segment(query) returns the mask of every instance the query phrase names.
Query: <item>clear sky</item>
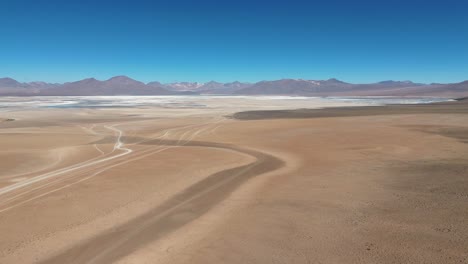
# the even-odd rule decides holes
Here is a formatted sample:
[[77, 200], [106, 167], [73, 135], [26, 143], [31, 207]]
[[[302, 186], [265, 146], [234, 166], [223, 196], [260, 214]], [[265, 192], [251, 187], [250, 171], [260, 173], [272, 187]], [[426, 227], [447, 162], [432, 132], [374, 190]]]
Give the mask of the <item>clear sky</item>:
[[263, 1], [223, 0], [213, 1], [141, 1], [37, 0], [0, 0], [0, 76], [7, 76], [23, 81], [43, 80], [53, 82], [72, 81], [89, 77], [105, 79], [115, 75], [126, 75], [145, 82], [156, 80], [164, 82], [179, 81], [254, 81], [287, 78], [322, 79], [336, 78], [351, 82], [369, 82], [385, 80], [411, 80], [419, 82], [456, 82], [468, 79], [468, 0], [425, 1], [419, 0], [381, 0]]

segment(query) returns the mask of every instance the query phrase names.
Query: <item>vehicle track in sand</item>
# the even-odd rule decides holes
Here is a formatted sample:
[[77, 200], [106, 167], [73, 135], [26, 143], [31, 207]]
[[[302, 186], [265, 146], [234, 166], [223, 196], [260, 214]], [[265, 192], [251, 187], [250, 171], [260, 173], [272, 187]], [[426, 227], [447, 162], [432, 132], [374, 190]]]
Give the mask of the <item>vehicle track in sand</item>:
[[[44, 260], [43, 263], [109, 263], [127, 255], [142, 246], [186, 224], [200, 216], [225, 198], [242, 183], [252, 177], [275, 170], [283, 166], [284, 162], [274, 156], [257, 151], [231, 145], [211, 142], [194, 141], [195, 138], [205, 133], [209, 135], [213, 134], [225, 119], [215, 119], [201, 124], [194, 124], [174, 127], [162, 130], [154, 136], [147, 138], [127, 137], [120, 127], [129, 123], [102, 125], [102, 127], [113, 133], [113, 148], [105, 153], [86, 161], [36, 176], [0, 189], [0, 214], [92, 178], [112, 168], [126, 164], [166, 150], [185, 146], [210, 148], [237, 152], [241, 154], [254, 157], [255, 161], [249, 164], [221, 171], [213, 174], [172, 197], [159, 206], [148, 211], [147, 213], [109, 231], [105, 230], [89, 240], [74, 246], [54, 257]], [[110, 135], [100, 134], [104, 137], [96, 142], [91, 143], [95, 147], [101, 144], [109, 144]], [[96, 125], [92, 125], [88, 132], [94, 133]]]
[[[39, 263], [111, 263], [133, 252], [143, 246], [164, 236], [201, 216], [225, 198], [240, 185], [252, 177], [276, 170], [286, 165], [283, 161], [271, 155], [258, 151], [226, 144], [197, 141], [189, 141], [184, 146], [197, 147], [202, 147], [233, 151], [254, 157], [255, 161], [251, 163], [215, 173], [182, 191], [147, 213], [120, 226], [114, 227], [55, 256]], [[155, 144], [161, 146], [171, 147], [180, 146], [178, 140], [155, 140], [145, 142], [144, 144]]]
[[[44, 173], [0, 189], [0, 196], [4, 196], [0, 203], [0, 214], [7, 211], [50, 194], [72, 186], [75, 184], [88, 180], [111, 168], [155, 154], [170, 148], [177, 147], [185, 144], [206, 130], [210, 129], [212, 124], [217, 124], [224, 120], [215, 119], [215, 121], [210, 121], [205, 123], [175, 127], [164, 130], [154, 137], [143, 139], [132, 144], [143, 144], [145, 141], [166, 139], [171, 136], [178, 138], [178, 146], [152, 146], [142, 150], [135, 151], [124, 146], [122, 139], [124, 135], [123, 131], [115, 127], [123, 124], [104, 125], [103, 127], [116, 133], [116, 136], [112, 152], [67, 167]], [[111, 154], [118, 151], [122, 152], [115, 155], [109, 156]], [[182, 133], [179, 137], [177, 134], [180, 131]], [[126, 155], [133, 154], [129, 156]]]

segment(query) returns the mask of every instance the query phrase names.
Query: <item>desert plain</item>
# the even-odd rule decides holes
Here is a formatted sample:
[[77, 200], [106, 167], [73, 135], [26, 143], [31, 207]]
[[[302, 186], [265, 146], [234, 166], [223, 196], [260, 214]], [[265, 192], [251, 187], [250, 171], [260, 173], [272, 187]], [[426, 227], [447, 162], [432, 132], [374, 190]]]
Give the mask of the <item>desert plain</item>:
[[246, 104], [240, 97], [211, 108], [114, 107], [17, 109], [0, 113], [0, 263], [468, 263], [468, 104], [467, 100], [420, 105], [396, 105], [314, 109], [282, 110], [285, 105], [277, 105], [274, 110], [261, 108], [267, 101]]

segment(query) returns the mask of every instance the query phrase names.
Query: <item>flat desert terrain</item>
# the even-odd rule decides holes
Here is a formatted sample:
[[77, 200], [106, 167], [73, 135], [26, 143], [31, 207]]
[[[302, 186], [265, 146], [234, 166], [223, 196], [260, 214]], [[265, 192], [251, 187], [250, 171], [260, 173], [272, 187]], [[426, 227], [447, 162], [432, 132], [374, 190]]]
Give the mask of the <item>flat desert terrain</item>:
[[340, 108], [338, 102], [331, 108], [309, 110], [307, 101], [294, 103], [299, 110], [282, 110], [287, 106], [277, 102], [273, 108], [261, 107], [270, 103], [266, 100], [253, 102], [239, 98], [213, 102], [211, 108], [181, 107], [102, 107], [18, 109], [0, 112], [0, 263], [228, 263], [468, 263], [468, 101], [414, 105], [365, 106]]

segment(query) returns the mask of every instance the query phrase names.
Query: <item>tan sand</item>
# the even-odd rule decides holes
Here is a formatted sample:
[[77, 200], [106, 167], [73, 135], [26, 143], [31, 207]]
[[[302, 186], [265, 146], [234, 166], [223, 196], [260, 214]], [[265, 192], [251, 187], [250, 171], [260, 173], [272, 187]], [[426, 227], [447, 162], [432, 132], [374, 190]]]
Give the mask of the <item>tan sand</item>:
[[414, 110], [410, 107], [356, 108], [354, 116], [347, 111], [332, 109], [282, 113], [279, 120], [277, 112], [252, 112], [234, 115], [246, 120], [225, 118], [226, 111], [168, 110], [164, 113], [155, 109], [80, 109], [28, 111], [14, 113], [18, 120], [0, 123], [0, 234], [0, 263], [390, 263], [468, 263], [468, 210], [468, 104], [456, 103], [442, 106], [424, 106], [424, 110]]

